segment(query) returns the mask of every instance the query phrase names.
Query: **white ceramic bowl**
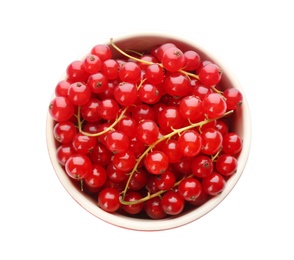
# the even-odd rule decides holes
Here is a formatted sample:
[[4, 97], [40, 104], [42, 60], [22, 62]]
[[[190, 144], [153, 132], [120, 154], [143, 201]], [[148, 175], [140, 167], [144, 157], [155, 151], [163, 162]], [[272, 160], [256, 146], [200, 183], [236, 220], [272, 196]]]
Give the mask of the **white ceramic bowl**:
[[[154, 33], [150, 34], [139, 34], [127, 35], [120, 37], [114, 38], [115, 43], [122, 49], [126, 48], [141, 51], [148, 50], [155, 46], [168, 42], [172, 42], [182, 49], [194, 49], [199, 53], [202, 59], [206, 59], [216, 63], [220, 66], [223, 72], [222, 81], [224, 86], [228, 88], [234, 87], [240, 90], [243, 95], [243, 102], [241, 107], [236, 114], [236, 118], [234, 126], [234, 131], [238, 133], [243, 139], [243, 148], [238, 160], [238, 168], [236, 173], [230, 177], [223, 192], [211, 199], [201, 206], [192, 210], [184, 212], [179, 215], [160, 220], [144, 219], [138, 219], [117, 213], [108, 213], [102, 210], [97, 206], [97, 202], [78, 189], [64, 171], [62, 167], [58, 162], [55, 154], [57, 146], [53, 134], [53, 130], [54, 122], [48, 112], [47, 119], [46, 132], [48, 149], [52, 164], [57, 175], [64, 187], [69, 193], [82, 207], [95, 216], [100, 219], [111, 224], [128, 229], [149, 231], [164, 230], [178, 227], [195, 221], [209, 212], [219, 204], [227, 196], [237, 183], [243, 171], [247, 161], [249, 153], [251, 140], [251, 123], [248, 105], [244, 91], [232, 73], [223, 62], [216, 58], [204, 48], [196, 43], [173, 35], [165, 35], [161, 33]], [[109, 45], [109, 41], [104, 43]]]

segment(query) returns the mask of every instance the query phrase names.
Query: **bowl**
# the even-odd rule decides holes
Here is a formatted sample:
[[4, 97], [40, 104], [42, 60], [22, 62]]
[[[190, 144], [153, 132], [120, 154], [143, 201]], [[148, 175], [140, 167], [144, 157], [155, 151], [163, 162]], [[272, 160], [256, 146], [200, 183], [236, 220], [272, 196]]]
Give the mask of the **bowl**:
[[[65, 172], [64, 168], [58, 161], [56, 155], [56, 150], [59, 144], [55, 141], [53, 130], [55, 123], [48, 111], [46, 126], [46, 136], [49, 155], [54, 169], [59, 180], [72, 198], [86, 210], [95, 216], [99, 219], [116, 226], [132, 230], [149, 231], [155, 231], [171, 229], [185, 225], [194, 221], [200, 218], [209, 212], [222, 202], [235, 186], [241, 176], [246, 164], [249, 154], [251, 138], [251, 125], [249, 108], [244, 91], [236, 78], [226, 65], [215, 57], [207, 50], [193, 41], [174, 35], [159, 33], [143, 33], [139, 34], [130, 34], [117, 37], [113, 39], [116, 45], [122, 50], [127, 49], [141, 52], [152, 49], [157, 46], [169, 42], [173, 43], [182, 50], [195, 50], [200, 56], [202, 60], [208, 60], [218, 65], [222, 71], [222, 85], [226, 88], [236, 88], [242, 93], [243, 97], [242, 106], [237, 109], [234, 113], [234, 120], [232, 128], [243, 140], [242, 150], [238, 156], [238, 164], [236, 172], [227, 179], [226, 185], [223, 191], [210, 199], [202, 205], [184, 211], [178, 215], [167, 217], [163, 219], [138, 218], [117, 212], [109, 213], [97, 206], [97, 200], [83, 192], [80, 187]], [[113, 49], [109, 41], [102, 43], [111, 47], [114, 57], [120, 57], [120, 53]], [[84, 54], [80, 59], [85, 58]], [[56, 96], [52, 95], [52, 99]]]

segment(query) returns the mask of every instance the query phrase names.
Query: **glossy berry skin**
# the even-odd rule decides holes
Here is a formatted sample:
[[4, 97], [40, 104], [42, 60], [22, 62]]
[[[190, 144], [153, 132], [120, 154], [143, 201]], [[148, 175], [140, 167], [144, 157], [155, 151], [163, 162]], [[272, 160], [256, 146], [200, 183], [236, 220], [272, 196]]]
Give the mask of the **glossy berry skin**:
[[170, 163], [174, 163], [178, 162], [183, 155], [180, 151], [178, 147], [178, 141], [176, 140], [171, 139], [167, 141], [162, 143], [160, 150], [167, 156]]
[[182, 118], [179, 110], [178, 107], [174, 106], [167, 106], [162, 109], [158, 115], [158, 118], [157, 118], [159, 126], [165, 131], [167, 132], [171, 132], [173, 128], [174, 129], [178, 129], [182, 127], [184, 123], [184, 119]]
[[143, 84], [140, 88], [138, 92], [138, 95], [141, 101], [144, 102], [148, 104], [153, 104], [157, 103], [160, 99], [161, 96], [160, 95], [158, 88], [154, 85], [147, 83], [148, 84]]
[[226, 182], [223, 176], [220, 174], [216, 172], [212, 172], [210, 175], [202, 179], [202, 187], [205, 192], [210, 195], [215, 196], [222, 192], [224, 190]]
[[118, 131], [114, 131], [107, 134], [106, 142], [106, 146], [111, 152], [116, 153], [121, 153], [126, 151], [129, 147], [129, 140], [127, 136], [123, 133]]
[[56, 156], [59, 163], [63, 166], [64, 166], [67, 161], [72, 155], [76, 153], [75, 149], [73, 148], [71, 144], [62, 144], [57, 148], [56, 152]]
[[148, 216], [152, 219], [162, 219], [166, 217], [166, 214], [163, 209], [162, 206], [161, 198], [157, 196], [145, 202], [144, 209]]
[[202, 145], [201, 152], [204, 154], [209, 155], [213, 155], [217, 153], [220, 149], [222, 145], [223, 137], [221, 133], [217, 130], [214, 128], [207, 128], [203, 130], [201, 134], [202, 140]]
[[230, 154], [231, 155], [235, 155], [239, 153], [242, 149], [242, 140], [240, 136], [237, 133], [233, 132], [228, 132], [223, 138], [223, 149], [224, 153]]
[[158, 84], [162, 83], [165, 77], [165, 73], [162, 67], [157, 64], [152, 64], [147, 67], [145, 71], [145, 76], [148, 83], [153, 84]]
[[92, 192], [97, 190], [104, 185], [107, 179], [106, 170], [100, 165], [99, 165], [95, 164], [97, 165], [92, 165], [92, 170], [84, 179], [84, 183]]
[[147, 174], [145, 170], [141, 169], [137, 170], [132, 176], [130, 180], [129, 187], [130, 190], [138, 191], [142, 189], [147, 183]]
[[227, 107], [228, 110], [232, 110], [236, 109], [241, 106], [243, 100], [243, 96], [241, 92], [238, 89], [234, 88], [228, 88], [230, 89], [226, 89], [223, 93], [223, 95], [226, 101]]
[[195, 201], [196, 198], [200, 195], [202, 190], [202, 185], [196, 178], [190, 177], [183, 179], [180, 183], [178, 187], [178, 192], [182, 197], [184, 200], [189, 201]]
[[121, 204], [120, 203], [119, 199], [120, 195], [118, 190], [114, 188], [112, 188], [108, 187], [110, 188], [105, 188], [99, 192], [98, 199], [98, 206], [102, 209], [107, 212], [112, 213], [118, 210]]
[[164, 53], [161, 59], [161, 62], [163, 66], [167, 71], [171, 72], [175, 72], [181, 69], [185, 66], [186, 60], [186, 59], [182, 51], [176, 47], [170, 47], [172, 48], [168, 48]]
[[142, 120], [138, 125], [136, 131], [136, 138], [141, 142], [147, 145], [151, 145], [153, 143], [158, 139], [159, 133], [159, 129], [156, 123], [152, 120]]
[[160, 175], [158, 175], [155, 182], [156, 182], [156, 185], [159, 190], [168, 190], [172, 189], [176, 181], [176, 178], [173, 172], [167, 170]]
[[191, 93], [192, 89], [189, 79], [186, 76], [179, 72], [174, 72], [167, 76], [163, 84], [165, 90], [170, 96], [183, 97]]
[[219, 83], [221, 79], [221, 71], [219, 67], [216, 64], [210, 63], [202, 67], [199, 71], [199, 79], [204, 85], [209, 86], [213, 86]]
[[88, 54], [90, 55], [87, 55], [83, 62], [83, 69], [84, 69], [86, 73], [90, 74], [94, 74], [100, 71], [102, 66], [102, 62], [98, 56], [93, 54]]
[[184, 69], [187, 71], [193, 71], [197, 69], [200, 65], [201, 61], [200, 55], [195, 51], [191, 50], [187, 50], [189, 51], [184, 52], [184, 55], [186, 59], [186, 64]]
[[137, 88], [135, 84], [130, 82], [121, 82], [114, 90], [114, 97], [115, 99], [120, 105], [125, 106], [129, 106], [135, 103], [136, 100], [138, 96], [138, 93]]
[[144, 164], [149, 173], [154, 174], [162, 174], [167, 168], [169, 164], [168, 158], [167, 157], [163, 152], [159, 151], [151, 151], [146, 157], [144, 161]]
[[217, 159], [216, 166], [216, 170], [221, 174], [225, 176], [230, 176], [236, 172], [238, 164], [238, 162], [236, 158], [234, 156], [226, 154], [221, 154]]
[[183, 211], [184, 207], [184, 200], [180, 195], [178, 192], [171, 190], [169, 191], [167, 191], [162, 197], [162, 207], [165, 213], [169, 215], [177, 215], [181, 213]]
[[59, 142], [63, 144], [66, 144], [71, 143], [73, 139], [77, 132], [77, 130], [74, 124], [70, 121], [66, 121], [58, 123], [54, 126], [53, 132], [55, 139]]
[[87, 85], [92, 92], [98, 94], [105, 92], [108, 86], [108, 79], [102, 73], [98, 72], [98, 73], [93, 74], [88, 78]]
[[57, 121], [58, 122], [68, 121], [73, 115], [74, 113], [74, 106], [68, 98], [60, 96], [61, 97], [56, 97], [52, 100], [51, 101], [49, 105], [49, 113], [53, 120]]
[[137, 64], [133, 62], [126, 62], [126, 63], [122, 65], [119, 71], [119, 77], [122, 82], [136, 83], [140, 81], [141, 77], [141, 70], [138, 64]]
[[101, 72], [108, 80], [112, 80], [117, 78], [119, 74], [119, 65], [117, 61], [113, 59], [107, 59], [109, 60], [105, 60], [102, 64]]
[[117, 117], [119, 110], [119, 106], [117, 102], [113, 99], [109, 98], [105, 99], [103, 99], [99, 105], [98, 113], [100, 117], [106, 120], [113, 120]]
[[73, 61], [73, 62], [69, 64], [66, 70], [66, 74], [68, 78], [69, 81], [74, 83], [75, 82], [86, 82], [88, 78], [89, 75], [88, 74], [84, 69], [83, 62], [78, 60], [77, 61]]
[[220, 94], [216, 93], [210, 93], [204, 98], [202, 103], [203, 109], [204, 114], [210, 119], [218, 118], [219, 117], [223, 116], [227, 109], [226, 103], [224, 99]]
[[214, 165], [210, 157], [206, 155], [200, 155], [194, 158], [193, 159], [191, 163], [191, 168], [192, 172], [195, 176], [199, 178], [203, 178], [206, 177], [212, 173], [214, 169]]
[[179, 105], [179, 109], [180, 113], [183, 118], [188, 119], [192, 122], [196, 122], [203, 118], [203, 113], [202, 102], [199, 97], [193, 95], [189, 95], [182, 98]]
[[84, 154], [90, 153], [94, 148], [96, 145], [96, 137], [89, 136], [85, 135], [84, 134], [79, 132], [80, 133], [77, 133], [73, 139], [72, 144], [77, 153]]
[[80, 82], [76, 82], [76, 83], [71, 84], [68, 90], [68, 97], [69, 99], [72, 103], [73, 104], [77, 106], [81, 106], [85, 104], [90, 100], [91, 96], [91, 92], [90, 88], [86, 85]]
[[202, 139], [201, 135], [197, 132], [193, 130], [187, 130], [180, 135], [178, 139], [178, 145], [179, 149], [184, 156], [189, 157], [194, 157], [200, 153], [202, 145]]
[[112, 52], [109, 46], [102, 44], [98, 44], [94, 46], [91, 50], [91, 54], [93, 54], [99, 57], [99, 58], [102, 62], [108, 59], [111, 59], [112, 57]]
[[67, 97], [67, 95], [68, 89], [71, 84], [69, 81], [65, 80], [60, 80], [62, 81], [58, 82], [55, 88], [55, 95], [58, 96], [62, 96]]
[[90, 98], [90, 100], [85, 104], [81, 107], [81, 116], [88, 122], [96, 122], [100, 120], [101, 118], [98, 111], [101, 103], [101, 101], [95, 98]]
[[[137, 214], [142, 211], [142, 210], [144, 207], [144, 203], [135, 203], [137, 204], [123, 205], [122, 204], [122, 209], [127, 213], [132, 215]], [[130, 202], [140, 200], [142, 197], [143, 196], [139, 193], [135, 191], [131, 191], [127, 193], [124, 199], [126, 202]]]
[[72, 178], [78, 180], [80, 180], [84, 178], [89, 174], [91, 173], [92, 169], [92, 164], [90, 160], [86, 155], [80, 154], [73, 154], [67, 161], [65, 165], [65, 170], [68, 175]]
[[132, 170], [135, 165], [136, 161], [136, 157], [134, 153], [130, 150], [126, 150], [125, 152], [118, 153], [113, 155], [112, 161], [115, 167], [120, 170], [126, 172]]

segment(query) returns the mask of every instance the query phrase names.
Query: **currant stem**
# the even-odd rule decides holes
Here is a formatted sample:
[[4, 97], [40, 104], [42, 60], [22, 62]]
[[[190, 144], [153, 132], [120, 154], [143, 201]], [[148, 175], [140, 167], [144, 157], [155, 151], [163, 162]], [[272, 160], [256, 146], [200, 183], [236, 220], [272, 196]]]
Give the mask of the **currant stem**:
[[111, 125], [104, 130], [100, 132], [96, 133], [89, 133], [82, 130], [82, 126], [81, 115], [80, 116], [81, 110], [81, 106], [79, 106], [78, 109], [78, 113], [77, 117], [78, 123], [78, 128], [79, 132], [87, 136], [91, 136], [94, 137], [102, 135], [106, 133], [115, 127], [120, 121], [124, 116], [128, 108], [129, 107], [125, 107], [121, 113]]
[[[121, 193], [122, 195], [121, 199], [121, 203], [125, 203], [124, 199], [126, 194], [132, 177], [137, 170], [138, 167], [141, 162], [146, 155], [158, 144], [163, 141], [167, 139], [169, 139], [173, 136], [187, 130], [197, 127], [201, 127], [206, 124], [215, 120], [217, 120], [215, 119], [207, 119], [200, 122], [188, 125], [188, 126], [179, 129], [175, 129], [170, 133], [165, 135], [160, 138], [152, 144], [148, 146], [148, 147], [137, 160], [135, 165], [133, 169], [129, 174], [129, 176], [126, 184], [124, 189]], [[218, 118], [217, 119], [227, 116], [228, 115], [234, 112], [231, 110], [229, 111], [228, 111]], [[143, 200], [149, 200], [146, 197], [149, 197], [154, 196], [149, 194], [144, 198], [140, 199]], [[134, 200], [132, 204], [138, 203], [140, 202], [135, 201]]]

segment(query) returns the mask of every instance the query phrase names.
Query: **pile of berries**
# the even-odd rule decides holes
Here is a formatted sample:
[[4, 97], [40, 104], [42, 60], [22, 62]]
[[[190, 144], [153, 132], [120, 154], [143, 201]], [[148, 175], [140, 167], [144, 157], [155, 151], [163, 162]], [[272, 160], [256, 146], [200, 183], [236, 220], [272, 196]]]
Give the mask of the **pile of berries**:
[[242, 104], [242, 93], [237, 89], [223, 87], [221, 67], [208, 60], [203, 60], [195, 50], [182, 50], [170, 41], [139, 54], [136, 50], [122, 50], [111, 40], [109, 45], [99, 44], [93, 47], [88, 55], [81, 60], [74, 61], [66, 68], [66, 78], [56, 84], [55, 95], [49, 106], [49, 112], [54, 122], [53, 131], [57, 146], [56, 155], [65, 172], [82, 191], [92, 197], [100, 208], [108, 212], [118, 212], [132, 216], [161, 219], [201, 205], [224, 190], [227, 179], [237, 171], [238, 156], [242, 148], [242, 138], [233, 130], [234, 112]]

